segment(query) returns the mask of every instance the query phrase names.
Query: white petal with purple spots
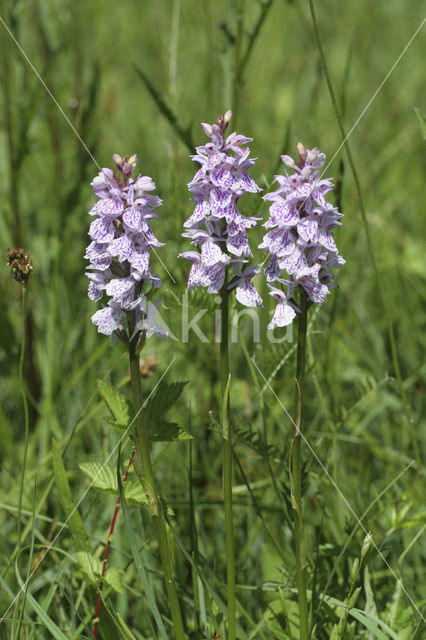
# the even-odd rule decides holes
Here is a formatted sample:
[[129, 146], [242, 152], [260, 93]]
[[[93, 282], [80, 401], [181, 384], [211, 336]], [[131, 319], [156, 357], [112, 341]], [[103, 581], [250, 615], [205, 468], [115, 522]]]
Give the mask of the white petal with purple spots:
[[110, 242], [114, 237], [114, 226], [112, 220], [108, 218], [98, 218], [92, 222], [90, 226], [89, 235], [91, 239], [101, 243]]

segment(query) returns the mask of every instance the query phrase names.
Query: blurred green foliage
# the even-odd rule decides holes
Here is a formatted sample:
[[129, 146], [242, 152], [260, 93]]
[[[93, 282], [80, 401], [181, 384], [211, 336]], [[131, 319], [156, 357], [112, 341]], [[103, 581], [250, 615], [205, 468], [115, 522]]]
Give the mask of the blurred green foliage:
[[[235, 21], [235, 1], [180, 0], [66, 2], [62, 0], [0, 2], [0, 14], [60, 106], [62, 114], [4, 27], [0, 25], [1, 55], [0, 135], [1, 253], [18, 244], [28, 250], [36, 266], [27, 291], [30, 311], [26, 375], [32, 420], [24, 496], [23, 539], [17, 542], [17, 508], [24, 430], [17, 371], [22, 328], [18, 287], [4, 267], [0, 273], [0, 479], [1, 483], [0, 544], [2, 594], [0, 616], [18, 591], [16, 572], [25, 575], [32, 529], [37, 552], [54, 537], [65, 517], [53, 482], [52, 435], [61, 447], [75, 503], [88, 484], [77, 468], [80, 462], [105, 460], [118, 440], [96, 392], [96, 378], [128, 388], [128, 364], [120, 344], [111, 349], [89, 320], [97, 307], [87, 299], [84, 254], [90, 221], [87, 212], [94, 200], [89, 183], [100, 167], [111, 166], [111, 153], [138, 153], [140, 171], [153, 177], [163, 204], [155, 230], [166, 246], [158, 252], [172, 278], [157, 264], [163, 279], [161, 314], [177, 340], [150, 339], [143, 356], [155, 356], [161, 366], [146, 382], [147, 393], [175, 356], [167, 381], [190, 380], [172, 414], [195, 437], [194, 441], [154, 445], [155, 466], [164, 498], [176, 514], [172, 526], [217, 593], [224, 595], [223, 515], [218, 404], [217, 344], [202, 344], [191, 332], [189, 344], [181, 343], [181, 304], [189, 265], [176, 255], [189, 247], [180, 234], [192, 208], [186, 186], [196, 171], [186, 149], [134, 68], [139, 68], [197, 146], [206, 142], [199, 122], [212, 122], [233, 104]], [[343, 226], [338, 233], [338, 245], [347, 262], [339, 275], [339, 288], [316, 314], [311, 311], [308, 387], [305, 432], [308, 441], [359, 517], [414, 457], [416, 441], [424, 458], [426, 277], [424, 203], [425, 148], [414, 107], [424, 110], [424, 28], [420, 31], [372, 101], [373, 96], [423, 19], [419, 2], [412, 0], [342, 2], [326, 0], [315, 3], [321, 36], [360, 179], [373, 244], [397, 340], [397, 348], [410, 415], [409, 426], [395, 381], [383, 310], [367, 248], [355, 186], [348, 167], [317, 50], [307, 1], [275, 0], [269, 4], [239, 84], [238, 131], [254, 138], [251, 148], [258, 160], [251, 173], [266, 192], [280, 166], [279, 153], [294, 153], [297, 141], [320, 148], [331, 162], [327, 173], [340, 181]], [[236, 431], [236, 507], [239, 622], [247, 638], [289, 638], [287, 614], [294, 623], [294, 594], [278, 587], [295, 585], [287, 467], [291, 423], [259, 374], [255, 384], [240, 340], [231, 349], [233, 423]], [[343, 603], [349, 592], [349, 574], [365, 534], [358, 528], [337, 565], [338, 555], [356, 523], [308, 448], [304, 447], [304, 508], [317, 638], [328, 638], [339, 616], [327, 603], [317, 609], [332, 568], [327, 593]], [[425, 609], [424, 468], [417, 460], [371, 508], [363, 523], [418, 607]], [[29, 591], [68, 638], [86, 621], [89, 638], [91, 602], [82, 600], [84, 575], [75, 568], [73, 540], [67, 525], [31, 580]], [[383, 621], [402, 638], [422, 637], [417, 613], [375, 549], [370, 548], [356, 606]], [[292, 412], [294, 365], [291, 343], [273, 345], [264, 338], [271, 305], [264, 287], [265, 308], [261, 313], [262, 345], [252, 344], [249, 319], [240, 322], [247, 347], [285, 407]], [[112, 563], [125, 569], [123, 597], [104, 591], [108, 608], [119, 613], [137, 639], [157, 637], [141, 597], [124, 526], [114, 536]], [[177, 576], [191, 638], [207, 638], [221, 628], [222, 614], [208, 589], [197, 584], [194, 569], [176, 544]], [[94, 549], [100, 553], [114, 508], [114, 500], [91, 489], [79, 507]], [[132, 510], [136, 530], [147, 535], [140, 540], [161, 611], [167, 612], [149, 532], [149, 519]], [[215, 302], [198, 292], [189, 296], [189, 317], [202, 308], [211, 308], [199, 325], [211, 337]], [[28, 599], [24, 619], [29, 638], [44, 638], [46, 621]], [[244, 3], [244, 50], [265, 3], [249, 0]], [[344, 638], [370, 638], [361, 623], [351, 618]], [[262, 200], [241, 200], [245, 212], [262, 212]], [[189, 450], [194, 508], [189, 501]], [[7, 614], [17, 620], [21, 600]], [[101, 637], [115, 637], [110, 624]], [[58, 566], [61, 577], [51, 589]], [[288, 614], [279, 597], [284, 593]], [[32, 525], [33, 499], [37, 515]], [[263, 232], [257, 229], [252, 246]]]

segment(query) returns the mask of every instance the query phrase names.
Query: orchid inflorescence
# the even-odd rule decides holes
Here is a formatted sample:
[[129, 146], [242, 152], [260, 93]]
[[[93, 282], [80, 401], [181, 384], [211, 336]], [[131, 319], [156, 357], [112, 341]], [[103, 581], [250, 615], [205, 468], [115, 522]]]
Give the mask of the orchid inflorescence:
[[148, 337], [153, 333], [164, 335], [164, 331], [153, 323], [151, 310], [153, 306], [148, 304], [147, 297], [153, 288], [157, 288], [162, 284], [159, 276], [152, 273], [150, 267], [150, 252], [163, 245], [155, 236], [148, 221], [158, 217], [153, 210], [161, 205], [161, 199], [148, 193], [156, 188], [150, 177], [138, 175], [135, 179], [131, 177], [137, 162], [136, 155], [122, 157], [115, 153], [113, 158], [118, 171], [114, 174], [113, 170], [105, 167], [91, 183], [94, 193], [99, 199], [88, 213], [95, 218], [90, 227], [89, 234], [92, 241], [88, 247], [85, 256], [90, 262], [86, 274], [90, 281], [88, 293], [90, 300], [99, 301], [106, 295], [110, 298], [106, 306], [96, 312], [92, 317], [92, 322], [97, 326], [100, 333], [111, 335], [115, 332], [124, 339], [127, 326], [127, 313], [131, 311], [135, 313], [135, 329], [143, 330]]
[[225, 138], [225, 131], [232, 116], [231, 110], [219, 117], [216, 124], [202, 124], [204, 131], [212, 141], [196, 148], [196, 154], [190, 157], [201, 166], [188, 186], [196, 205], [194, 211], [183, 225], [189, 230], [182, 235], [189, 238], [192, 244], [198, 247], [201, 251], [188, 251], [180, 255], [193, 262], [188, 281], [188, 290], [199, 286], [207, 287], [208, 293], [214, 294], [219, 292], [224, 284], [227, 270], [231, 265], [235, 277], [230, 281], [228, 288], [236, 288], [236, 299], [247, 307], [262, 306], [262, 301], [251, 280], [259, 270], [259, 266], [246, 267], [247, 260], [252, 254], [248, 241], [247, 230], [256, 225], [258, 218], [245, 216], [237, 208], [237, 200], [247, 192], [255, 193], [262, 191], [247, 171], [256, 162], [249, 158], [250, 150], [242, 147], [253, 140], [234, 132]]
[[[89, 298], [95, 301], [102, 300], [105, 294], [109, 297], [108, 304], [91, 316], [100, 333], [111, 335], [115, 332], [125, 340], [129, 312], [134, 312], [134, 326], [148, 337], [154, 333], [161, 336], [167, 335], [165, 329], [154, 324], [155, 305], [148, 303], [147, 295], [162, 284], [160, 278], [150, 271], [150, 252], [163, 245], [153, 234], [149, 221], [158, 216], [153, 211], [162, 204], [157, 196], [149, 194], [156, 186], [150, 177], [139, 175], [134, 179], [132, 175], [137, 161], [136, 155], [122, 157], [113, 155], [118, 172], [103, 168], [91, 184], [99, 200], [88, 213], [96, 218], [91, 224], [89, 234], [92, 241], [85, 254], [88, 259]], [[237, 301], [248, 307], [263, 306], [261, 298], [252, 281], [262, 268], [259, 264], [250, 265], [247, 260], [253, 255], [248, 240], [248, 230], [255, 227], [260, 217], [246, 216], [238, 208], [238, 199], [246, 193], [256, 194], [261, 190], [247, 171], [255, 164], [246, 145], [253, 140], [235, 132], [224, 136], [233, 113], [227, 111], [212, 125], [203, 123], [202, 127], [211, 141], [197, 148], [191, 159], [201, 165], [188, 187], [195, 205], [194, 211], [184, 224], [186, 230], [183, 234], [197, 249], [179, 254], [193, 263], [189, 274], [188, 289], [204, 286], [209, 294], [218, 294], [225, 285], [227, 290], [235, 289]], [[325, 155], [316, 148], [309, 149], [298, 143], [298, 164], [288, 154], [280, 157], [294, 173], [274, 176], [280, 187], [264, 196], [263, 200], [271, 202], [268, 219], [264, 226], [267, 230], [259, 247], [267, 252], [263, 270], [271, 295], [278, 303], [268, 329], [290, 325], [299, 309], [295, 299], [296, 291], [304, 290], [310, 302], [322, 304], [335, 284], [334, 270], [346, 262], [338, 253], [332, 232], [340, 223], [341, 214], [325, 197], [334, 188], [331, 179], [321, 179], [319, 170], [325, 161]]]
[[264, 195], [264, 200], [272, 202], [269, 212], [269, 218], [264, 225], [268, 230], [259, 247], [268, 251], [269, 261], [264, 271], [272, 297], [279, 302], [268, 328], [281, 327], [291, 324], [299, 310], [294, 300], [294, 295], [297, 288], [302, 287], [311, 302], [322, 304], [335, 285], [333, 269], [342, 265], [345, 261], [339, 254], [331, 231], [340, 224], [339, 219], [343, 216], [324, 196], [334, 188], [330, 179], [321, 179], [318, 170], [325, 162], [325, 155], [316, 148], [309, 150], [301, 142], [297, 146], [299, 154], [298, 164], [288, 155], [281, 156], [284, 163], [296, 173], [274, 176], [279, 185], [278, 190]]

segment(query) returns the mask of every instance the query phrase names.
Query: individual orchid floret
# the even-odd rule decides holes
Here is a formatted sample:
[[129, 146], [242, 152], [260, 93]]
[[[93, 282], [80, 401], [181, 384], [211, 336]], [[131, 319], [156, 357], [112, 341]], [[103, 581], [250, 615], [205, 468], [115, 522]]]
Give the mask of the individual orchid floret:
[[90, 226], [89, 234], [91, 241], [84, 256], [90, 261], [86, 274], [90, 282], [88, 293], [90, 299], [96, 302], [109, 297], [107, 304], [92, 316], [92, 321], [103, 335], [111, 335], [115, 332], [122, 336], [127, 326], [127, 313], [131, 311], [135, 313], [135, 326], [148, 336], [153, 333], [164, 334], [163, 330], [157, 331], [149, 315], [146, 296], [152, 289], [161, 286], [161, 279], [150, 271], [150, 252], [164, 244], [157, 240], [149, 224], [152, 219], [158, 217], [154, 210], [161, 205], [161, 201], [157, 196], [147, 193], [154, 189], [155, 185], [150, 177], [140, 175], [135, 179], [131, 177], [137, 162], [137, 155], [121, 157], [114, 153], [113, 158], [118, 171], [114, 173], [110, 168], [103, 168], [90, 184], [99, 199], [88, 213], [95, 218]]
[[[278, 190], [264, 195], [264, 200], [271, 202], [268, 221], [263, 226], [268, 230], [258, 248], [267, 250], [269, 259], [264, 271], [272, 297], [278, 301], [275, 313], [268, 328], [281, 327], [291, 323], [299, 310], [293, 298], [296, 288], [302, 287], [312, 302], [322, 304], [331, 290], [335, 286], [333, 269], [340, 267], [345, 261], [339, 254], [331, 231], [341, 224], [340, 219], [343, 215], [326, 199], [326, 194], [334, 189], [331, 179], [321, 179], [318, 170], [325, 162], [325, 155], [316, 148], [309, 150], [300, 142], [297, 146], [299, 154], [298, 164], [288, 155], [281, 156], [283, 162], [295, 173], [275, 176], [279, 186]], [[272, 283], [279, 283], [275, 287]]]
[[232, 116], [231, 111], [226, 111], [213, 125], [202, 123], [204, 131], [211, 141], [202, 146], [196, 148], [196, 154], [190, 157], [201, 166], [188, 186], [196, 207], [183, 226], [188, 230], [183, 234], [198, 250], [185, 252], [181, 256], [193, 262], [187, 284], [189, 289], [201, 286], [207, 288], [208, 293], [218, 293], [223, 287], [228, 269], [232, 265], [233, 276], [228, 285], [228, 289], [236, 289], [236, 299], [246, 306], [262, 306], [262, 301], [251, 281], [259, 270], [256, 266], [243, 269], [252, 253], [248, 241], [247, 230], [256, 225], [258, 218], [245, 216], [238, 210], [237, 203], [238, 199], [247, 192], [255, 193], [262, 191], [247, 171], [256, 162], [249, 158], [250, 150], [243, 147], [253, 139], [234, 133], [225, 138], [225, 132]]

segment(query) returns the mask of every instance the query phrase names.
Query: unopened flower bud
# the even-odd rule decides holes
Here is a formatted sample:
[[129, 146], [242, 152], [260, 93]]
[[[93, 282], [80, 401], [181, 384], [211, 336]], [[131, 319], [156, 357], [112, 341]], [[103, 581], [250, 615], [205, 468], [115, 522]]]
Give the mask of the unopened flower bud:
[[119, 154], [114, 153], [112, 157], [113, 160], [117, 167], [117, 168], [121, 170], [123, 166], [123, 160]]
[[228, 124], [230, 121], [232, 117], [232, 112], [231, 110], [227, 110], [224, 115], [223, 118], [225, 124]]
[[299, 155], [300, 162], [304, 164], [306, 160], [307, 156], [307, 150], [304, 144], [300, 142], [296, 144]]
[[293, 159], [288, 155], [282, 155], [281, 158], [284, 164], [285, 164], [289, 167], [295, 169], [296, 167], [296, 165]]
[[225, 131], [232, 117], [232, 112], [233, 111], [229, 110], [224, 113], [226, 114], [220, 114], [220, 115], [217, 120], [217, 124], [223, 133]]
[[137, 156], [138, 155], [134, 154], [127, 160], [128, 164], [132, 167], [132, 171], [134, 169], [137, 163]]
[[315, 146], [315, 148], [309, 151], [307, 155], [307, 162], [310, 163], [314, 163], [319, 153], [318, 147], [317, 149]]

